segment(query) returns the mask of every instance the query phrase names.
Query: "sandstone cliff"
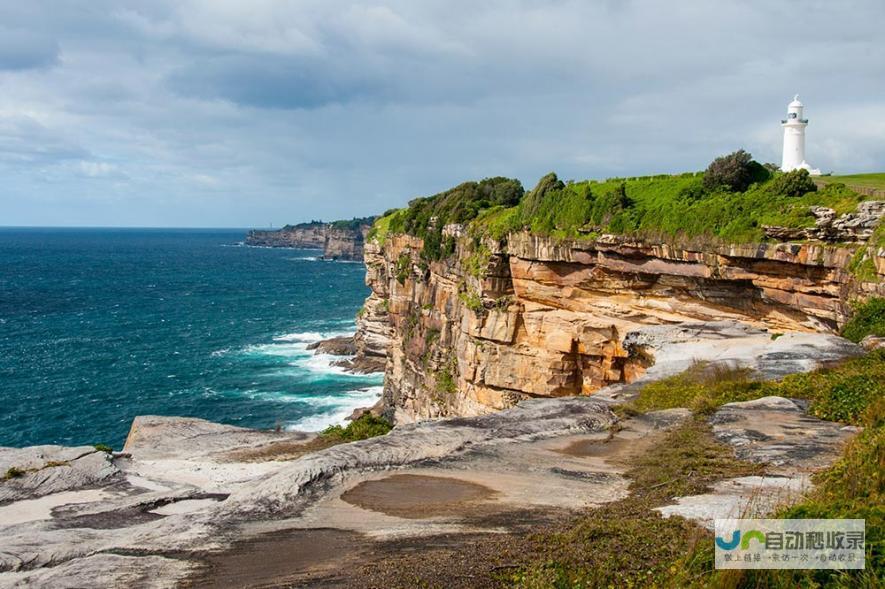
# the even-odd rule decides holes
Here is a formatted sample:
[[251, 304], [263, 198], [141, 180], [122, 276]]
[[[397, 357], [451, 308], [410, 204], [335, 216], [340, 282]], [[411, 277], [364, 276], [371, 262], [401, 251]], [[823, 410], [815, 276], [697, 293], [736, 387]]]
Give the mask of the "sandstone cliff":
[[330, 223], [316, 221], [294, 225], [287, 225], [279, 230], [250, 230], [245, 240], [245, 245], [267, 247], [285, 247], [311, 249], [323, 249], [323, 259], [335, 260], [362, 261], [364, 244], [374, 218], [368, 217], [346, 221], [337, 221]]
[[[357, 352], [388, 353], [383, 404], [387, 415], [398, 422], [452, 415], [475, 415], [509, 407], [526, 398], [590, 394], [609, 383], [633, 381], [653, 360], [653, 352], [630, 334], [647, 325], [732, 319], [776, 331], [834, 332], [846, 320], [852, 298], [885, 295], [885, 252], [872, 247], [801, 243], [694, 246], [644, 242], [606, 235], [593, 240], [557, 240], [520, 231], [501, 241], [467, 236], [462, 226], [445, 226], [444, 235], [456, 238], [455, 254], [429, 264], [421, 259], [422, 240], [405, 234], [387, 235], [383, 245], [368, 243], [366, 249], [367, 283], [373, 290], [358, 321]], [[878, 275], [862, 281], [848, 270], [858, 253], [873, 258]]]

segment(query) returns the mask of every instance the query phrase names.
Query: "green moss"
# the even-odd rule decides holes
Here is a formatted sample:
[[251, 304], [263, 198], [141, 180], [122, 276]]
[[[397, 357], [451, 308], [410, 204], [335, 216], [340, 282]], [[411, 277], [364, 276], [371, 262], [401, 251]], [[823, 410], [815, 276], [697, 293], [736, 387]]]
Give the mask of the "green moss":
[[851, 318], [842, 329], [842, 336], [852, 341], [858, 342], [868, 335], [885, 336], [885, 298], [872, 298], [867, 301], [856, 305], [853, 310], [853, 314]]
[[688, 407], [700, 412], [705, 412], [724, 403], [748, 400], [764, 396], [765, 384], [751, 379], [751, 371], [746, 368], [732, 368], [706, 362], [697, 362], [684, 372], [649, 384], [642, 388], [638, 397], [632, 402], [627, 404], [627, 408], [639, 412], [643, 412], [680, 407]]
[[854, 254], [848, 266], [849, 272], [857, 279], [864, 282], [874, 282], [878, 281], [878, 276], [871, 252], [865, 247], [859, 247]]
[[338, 426], [331, 426], [322, 432], [321, 436], [326, 439], [337, 442], [348, 442], [362, 440], [387, 434], [392, 428], [389, 422], [383, 418], [375, 416], [370, 413], [365, 413], [357, 419], [350, 422], [346, 427]]
[[95, 444], [94, 447], [97, 451], [109, 453], [113, 453], [113, 448], [108, 445], [104, 444]]

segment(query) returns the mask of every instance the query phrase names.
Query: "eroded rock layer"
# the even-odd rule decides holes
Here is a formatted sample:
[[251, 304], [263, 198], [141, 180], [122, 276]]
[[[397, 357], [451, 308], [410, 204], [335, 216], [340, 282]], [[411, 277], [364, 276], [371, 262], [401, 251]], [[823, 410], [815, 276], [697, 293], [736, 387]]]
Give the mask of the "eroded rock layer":
[[367, 284], [373, 289], [359, 322], [356, 338], [358, 353], [387, 354], [384, 400], [387, 415], [398, 422], [452, 415], [475, 415], [508, 407], [525, 398], [589, 394], [610, 383], [631, 382], [653, 361], [642, 345], [626, 345], [626, 336], [644, 326], [730, 319], [773, 330], [833, 332], [846, 320], [852, 298], [884, 295], [882, 252], [876, 252], [878, 280], [861, 282], [848, 271], [856, 248], [814, 243], [786, 244], [673, 246], [605, 235], [595, 240], [560, 240], [523, 233], [511, 234], [505, 242], [465, 237], [460, 227], [448, 226], [443, 234], [457, 238], [454, 254], [429, 264], [421, 259], [422, 240], [404, 235], [389, 235], [382, 246], [371, 242], [366, 246]]

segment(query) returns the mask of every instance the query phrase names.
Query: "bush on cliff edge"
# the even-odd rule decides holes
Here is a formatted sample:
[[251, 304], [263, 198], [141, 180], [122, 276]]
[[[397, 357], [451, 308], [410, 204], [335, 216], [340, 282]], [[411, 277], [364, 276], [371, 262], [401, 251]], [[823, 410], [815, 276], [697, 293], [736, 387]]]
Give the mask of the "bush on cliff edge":
[[849, 321], [843, 328], [842, 333], [843, 337], [857, 343], [869, 335], [885, 337], [885, 298], [872, 298], [865, 302], [857, 305], [853, 308], [853, 315]]

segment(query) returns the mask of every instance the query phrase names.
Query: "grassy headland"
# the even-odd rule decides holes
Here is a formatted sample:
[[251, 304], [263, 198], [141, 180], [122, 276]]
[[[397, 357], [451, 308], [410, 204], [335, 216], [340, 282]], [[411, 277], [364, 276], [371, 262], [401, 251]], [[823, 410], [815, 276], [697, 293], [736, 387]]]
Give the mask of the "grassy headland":
[[[412, 200], [406, 208], [389, 211], [377, 220], [370, 237], [383, 241], [388, 233], [407, 233], [425, 239], [423, 258], [430, 260], [443, 258], [453, 249], [442, 235], [442, 226], [451, 223], [466, 224], [473, 233], [502, 238], [510, 231], [528, 229], [538, 234], [566, 238], [592, 238], [604, 233], [654, 238], [697, 239], [733, 243], [758, 243], [765, 240], [762, 226], [807, 227], [815, 224], [809, 206], [827, 206], [842, 214], [855, 210], [859, 202], [871, 198], [852, 191], [836, 177], [822, 189], [816, 189], [804, 171], [784, 174], [769, 165], [763, 166], [749, 159], [749, 154], [737, 152], [719, 160], [743, 154], [746, 160], [735, 165], [743, 166], [743, 181], [716, 180], [716, 160], [706, 172], [638, 177], [612, 178], [601, 181], [561, 182], [553, 172], [542, 178], [532, 191], [525, 192], [517, 179], [491, 178], [476, 182], [467, 182], [439, 194]], [[870, 180], [884, 174], [862, 175]]]

